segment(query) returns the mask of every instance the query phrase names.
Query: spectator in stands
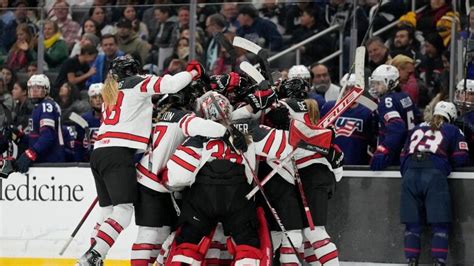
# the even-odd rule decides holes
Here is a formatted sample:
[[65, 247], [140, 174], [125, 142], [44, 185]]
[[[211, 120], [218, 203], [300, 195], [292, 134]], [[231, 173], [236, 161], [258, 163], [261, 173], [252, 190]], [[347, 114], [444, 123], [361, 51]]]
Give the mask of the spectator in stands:
[[69, 117], [72, 112], [74, 112], [80, 115], [84, 114], [90, 107], [87, 101], [83, 101], [78, 97], [76, 92], [72, 85], [66, 82], [60, 86], [58, 94], [55, 99], [61, 108], [61, 120], [66, 124], [71, 124]]
[[228, 3], [223, 3], [221, 9], [220, 13], [222, 14], [227, 22], [228, 30], [235, 33], [240, 26], [238, 19], [237, 20], [238, 14], [238, 9], [236, 4], [232, 2], [226, 2]]
[[79, 40], [79, 35], [80, 25], [68, 17], [69, 13], [69, 4], [64, 1], [58, 1], [53, 5], [54, 14], [57, 19], [57, 23], [61, 31], [61, 33], [67, 45], [68, 49], [71, 49], [75, 43], [75, 42]]
[[68, 83], [79, 91], [86, 89], [85, 83], [87, 79], [96, 73], [96, 68], [90, 66], [95, 60], [98, 53], [96, 46], [88, 44], [81, 48], [80, 54], [72, 58], [70, 58], [64, 62], [60, 69], [56, 80], [54, 84], [54, 89], [51, 93], [54, 98], [57, 94], [57, 91], [62, 84]]
[[31, 62], [27, 67], [27, 77], [29, 78], [34, 75], [37, 74], [37, 62], [35, 61]]
[[29, 119], [31, 116], [34, 107], [28, 99], [28, 95], [27, 86], [26, 82], [16, 82], [12, 91], [12, 98], [15, 104], [13, 111], [13, 126], [19, 130], [23, 130], [27, 128]]
[[321, 63], [317, 63], [311, 66], [312, 83], [313, 87], [312, 88], [312, 92], [324, 96], [326, 102], [330, 101], [337, 100], [339, 93], [341, 88], [331, 82], [331, 77], [327, 66]]
[[277, 27], [277, 29], [280, 34], [284, 34], [285, 32], [285, 26], [284, 28], [286, 21], [285, 13], [286, 15], [285, 8], [285, 7], [283, 3], [276, 3], [279, 1], [274, 0], [270, 0], [269, 2], [268, 0], [263, 2], [261, 8], [257, 11], [259, 11], [259, 16], [268, 20], [274, 23]]
[[258, 17], [258, 12], [254, 6], [250, 5], [244, 5], [239, 8], [239, 12], [238, 19], [241, 27], [237, 31], [237, 36], [242, 37], [254, 42], [264, 48], [266, 48], [272, 51], [278, 51], [282, 46], [282, 36], [278, 31], [275, 24], [265, 19]]
[[441, 35], [440, 37], [438, 33], [434, 32], [425, 36], [425, 41], [424, 45], [425, 49], [425, 55], [422, 60], [418, 68], [420, 74], [420, 78], [427, 84], [429, 91], [429, 98], [432, 98], [439, 90], [442, 80], [442, 73], [444, 68], [443, 64], [442, 55], [445, 49]]
[[382, 39], [381, 38], [376, 36], [369, 39], [366, 43], [366, 47], [368, 54], [368, 58], [369, 60], [368, 65], [366, 68], [370, 69], [370, 72], [372, 72], [379, 66], [383, 64], [385, 64], [391, 59], [390, 55], [389, 50], [385, 45]]
[[[313, 63], [318, 61], [331, 53], [335, 47], [335, 43], [333, 39], [328, 35], [324, 35], [324, 36], [301, 47], [299, 49], [302, 55], [301, 57], [301, 61], [303, 65], [309, 65]], [[300, 25], [293, 33], [291, 40], [291, 44], [295, 44], [300, 42], [318, 33], [321, 29], [321, 25], [318, 25], [317, 21], [318, 11], [313, 8], [307, 8], [303, 10], [302, 14], [299, 19]]]
[[[364, 8], [368, 10], [368, 14], [373, 20], [373, 33], [383, 28], [393, 22], [398, 20], [407, 10], [406, 9], [405, 0], [392, 0], [390, 1], [382, 1], [379, 7], [378, 5], [378, 1], [366, 1]], [[378, 35], [383, 39], [388, 39], [390, 32], [389, 30]], [[376, 8], [378, 8], [378, 12], [374, 13]]]
[[102, 36], [101, 40], [101, 44], [102, 52], [98, 54], [98, 55], [93, 65], [97, 72], [87, 80], [87, 87], [94, 83], [102, 83], [104, 82], [109, 71], [110, 64], [112, 60], [119, 56], [125, 55], [121, 50], [119, 50], [117, 38], [115, 35], [107, 34]]
[[115, 34], [115, 29], [112, 25], [108, 24], [106, 20], [105, 11], [102, 7], [98, 6], [93, 6], [89, 11], [89, 18], [95, 22], [97, 26], [97, 29], [100, 31], [101, 35], [110, 34]]
[[81, 32], [81, 36], [82, 36], [86, 33], [90, 33], [96, 35], [99, 39], [102, 35], [98, 27], [98, 25], [94, 20], [90, 19], [86, 19], [83, 23], [82, 25]]
[[[151, 39], [153, 34], [157, 35], [156, 34], [156, 33], [158, 26], [158, 22], [155, 16], [155, 6], [151, 6], [146, 9], [143, 13], [142, 17], [142, 21], [145, 23], [150, 34]], [[156, 5], [162, 4], [162, 3], [168, 1], [166, 0], [155, 0], [148, 3]]]
[[217, 33], [221, 32], [222, 33], [226, 33], [228, 29], [227, 28], [225, 19], [223, 15], [219, 14], [213, 14], [206, 19], [206, 31], [208, 35], [209, 39], [208, 43], [206, 45], [207, 48], [205, 52], [205, 66], [207, 70], [211, 69], [218, 57], [220, 49], [220, 45], [214, 37]]
[[436, 25], [436, 29], [439, 35], [443, 38], [443, 42], [445, 47], [449, 47], [451, 39], [451, 32], [452, 24], [455, 23], [455, 28], [456, 34], [460, 32], [461, 30], [461, 23], [459, 18], [459, 14], [451, 11], [447, 12], [444, 16], [439, 19]]
[[416, 28], [423, 33], [423, 36], [427, 36], [429, 33], [436, 32], [436, 25], [439, 19], [444, 16], [447, 12], [452, 10], [450, 4], [445, 0], [431, 0], [429, 7], [417, 14], [416, 19]]
[[[350, 31], [352, 23], [352, 14], [353, 12], [352, 1], [346, 0], [328, 0], [324, 8], [324, 15], [323, 15], [326, 26], [332, 26], [336, 24], [344, 25], [344, 35], [348, 39], [350, 35]], [[369, 23], [368, 19], [368, 15], [361, 5], [356, 6], [357, 33], [358, 32], [357, 40], [359, 45], [363, 38], [368, 27]]]
[[390, 54], [392, 58], [400, 54], [407, 56], [416, 61], [414, 62], [421, 60], [421, 55], [419, 52], [419, 44], [414, 35], [414, 28], [410, 26], [406, 25], [398, 26], [394, 31], [393, 40], [391, 41]]
[[167, 73], [171, 75], [173, 75], [180, 72], [185, 70], [186, 68], [187, 61], [182, 60], [178, 59], [173, 59], [169, 64], [167, 69]]
[[171, 10], [169, 7], [165, 7], [161, 6], [156, 8], [155, 15], [160, 24], [159, 25], [157, 33], [154, 39], [153, 46], [153, 50], [158, 51], [158, 67], [159, 71], [162, 71], [164, 67], [164, 61], [173, 54], [174, 47], [178, 41], [177, 30], [177, 23], [171, 16]]
[[36, 59], [36, 53], [34, 50], [33, 37], [31, 33], [27, 24], [21, 24], [17, 26], [16, 33], [16, 41], [11, 48], [7, 56], [6, 65], [10, 68], [15, 71], [19, 71], [23, 70], [27, 67], [28, 63]]
[[90, 33], [86, 33], [84, 34], [83, 34], [79, 42], [76, 43], [73, 48], [69, 57], [74, 57], [80, 54], [81, 48], [88, 44], [93, 46], [98, 47], [100, 40], [95, 34]]
[[35, 36], [38, 31], [38, 27], [32, 22], [31, 22], [27, 16], [27, 12], [26, 8], [27, 4], [25, 1], [20, 0], [14, 2], [12, 6], [14, 7], [14, 19], [9, 24], [5, 24], [4, 29], [0, 31], [2, 36], [0, 38], [5, 40], [5, 45], [10, 49], [14, 44], [16, 40], [16, 33], [18, 32], [17, 27], [21, 24], [26, 24], [29, 29], [31, 36]]
[[57, 23], [53, 21], [47, 20], [44, 23], [43, 33], [44, 31], [44, 47], [45, 49], [44, 58], [48, 65], [49, 71], [54, 70], [62, 64], [68, 57], [69, 53], [67, 45], [65, 41], [63, 40]]
[[468, 29], [467, 28], [460, 33], [462, 38], [465, 40], [469, 40], [467, 44], [468, 44], [467, 51], [468, 55], [467, 57], [468, 65], [466, 71], [466, 75], [467, 79], [474, 79], [474, 7], [471, 7], [470, 11], [469, 12], [469, 22], [468, 20], [469, 25], [467, 25]]
[[[8, 29], [10, 24], [14, 21], [15, 17], [14, 13], [10, 10], [8, 4], [8, 0], [0, 0], [0, 29], [2, 34], [0, 34], [0, 54], [5, 53], [10, 49], [11, 45], [15, 42], [14, 37], [15, 36], [10, 34], [8, 35], [4, 34], [7, 30]], [[13, 29], [13, 33], [16, 27], [16, 25]]]
[[14, 71], [10, 68], [6, 66], [3, 66], [1, 70], [2, 76], [3, 74], [3, 79], [5, 83], [6, 88], [9, 93], [11, 93], [12, 90], [17, 78], [16, 75], [15, 71]]
[[135, 33], [143, 40], [147, 40], [149, 36], [149, 32], [146, 25], [137, 18], [137, 13], [135, 7], [132, 5], [127, 5], [123, 10], [122, 14], [124, 18], [128, 19], [132, 24], [132, 28]]
[[418, 106], [419, 94], [419, 89], [417, 80], [415, 74], [415, 61], [411, 58], [402, 54], [395, 56], [391, 61], [391, 65], [395, 66], [399, 72], [399, 84], [402, 92], [408, 94], [414, 103]]
[[4, 79], [3, 74], [0, 73], [0, 103], [4, 105], [10, 110], [12, 110], [14, 105], [14, 103], [11, 95], [8, 91], [6, 87]]
[[117, 29], [118, 43], [120, 50], [127, 54], [133, 54], [139, 57], [139, 61], [143, 63], [148, 54], [149, 48], [150, 50], [150, 45], [146, 42], [141, 39], [133, 30], [131, 21], [123, 17], [117, 24]]
[[[179, 32], [181, 32], [185, 30], [189, 30], [189, 24], [190, 20], [189, 9], [187, 6], [183, 6], [178, 9], [178, 28]], [[203, 29], [198, 26], [196, 28], [196, 34], [197, 42], [201, 44], [201, 45], [205, 44], [200, 40], [204, 40], [205, 36]], [[187, 38], [189, 39], [189, 35]]]

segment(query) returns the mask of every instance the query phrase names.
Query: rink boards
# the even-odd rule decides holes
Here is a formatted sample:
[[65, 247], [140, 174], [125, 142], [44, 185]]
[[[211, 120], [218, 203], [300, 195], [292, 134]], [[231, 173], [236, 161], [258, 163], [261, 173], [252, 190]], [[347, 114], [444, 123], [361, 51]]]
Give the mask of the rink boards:
[[[58, 253], [95, 197], [96, 192], [92, 175], [87, 165], [72, 164], [67, 167], [48, 166], [30, 168], [30, 175], [13, 174], [7, 179], [0, 179], [0, 265], [73, 265], [74, 259], [82, 254], [87, 249], [92, 228], [98, 213], [96, 207], [62, 257]], [[339, 247], [340, 260], [358, 262], [403, 263], [403, 228], [399, 223], [400, 174], [395, 168], [391, 171], [373, 172], [364, 167], [345, 167], [345, 177], [338, 185], [334, 198], [330, 202], [329, 225], [327, 229]], [[455, 222], [450, 243], [450, 263], [473, 265], [474, 260], [474, 168], [451, 174], [450, 183], [453, 199]], [[129, 265], [130, 250], [136, 234], [136, 227], [131, 225], [120, 237], [110, 252], [106, 265]], [[424, 253], [429, 254], [428, 246], [424, 245]], [[421, 259], [428, 261], [426, 255]]]

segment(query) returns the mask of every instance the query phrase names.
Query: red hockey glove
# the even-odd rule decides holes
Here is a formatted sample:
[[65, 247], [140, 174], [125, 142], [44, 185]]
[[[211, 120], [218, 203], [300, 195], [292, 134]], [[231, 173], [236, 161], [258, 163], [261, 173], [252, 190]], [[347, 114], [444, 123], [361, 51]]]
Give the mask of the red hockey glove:
[[17, 170], [21, 173], [25, 173], [29, 171], [29, 168], [32, 163], [36, 160], [36, 154], [33, 150], [29, 149], [27, 149], [19, 158], [16, 162], [16, 166]]
[[258, 90], [251, 94], [247, 95], [246, 99], [244, 100], [249, 104], [250, 104], [253, 109], [253, 112], [256, 113], [261, 110], [263, 110], [269, 107], [274, 103], [275, 103], [277, 99], [277, 95], [273, 89], [268, 89], [266, 90]]
[[211, 77], [211, 88], [221, 93], [227, 92], [231, 92], [236, 88], [241, 86], [241, 82], [243, 78], [237, 73], [235, 72], [230, 72], [229, 74], [219, 75], [215, 75]]
[[197, 73], [197, 75], [193, 76], [193, 80], [199, 79], [205, 72], [204, 68], [201, 63], [200, 64], [197, 60], [193, 60], [189, 62], [186, 68], [186, 72], [187, 71], [191, 73], [192, 73], [192, 70], [195, 70]]

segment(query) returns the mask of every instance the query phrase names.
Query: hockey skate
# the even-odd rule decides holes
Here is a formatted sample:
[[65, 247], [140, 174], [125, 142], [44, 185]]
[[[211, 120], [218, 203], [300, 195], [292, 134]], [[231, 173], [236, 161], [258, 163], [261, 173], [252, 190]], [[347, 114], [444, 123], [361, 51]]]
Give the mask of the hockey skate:
[[436, 266], [445, 266], [446, 264], [446, 263], [438, 259], [433, 259], [433, 264], [431, 265]]
[[408, 266], [418, 266], [418, 258], [411, 258], [407, 260], [407, 262]]
[[78, 266], [103, 266], [103, 261], [100, 254], [91, 247], [84, 255], [79, 258], [75, 265]]

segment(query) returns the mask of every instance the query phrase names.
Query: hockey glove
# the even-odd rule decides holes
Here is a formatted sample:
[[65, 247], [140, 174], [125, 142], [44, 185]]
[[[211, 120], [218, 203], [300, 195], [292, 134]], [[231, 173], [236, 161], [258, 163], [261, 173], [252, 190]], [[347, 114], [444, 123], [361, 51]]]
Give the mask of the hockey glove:
[[340, 149], [338, 145], [334, 144], [332, 144], [327, 155], [325, 157], [331, 165], [332, 168], [335, 169], [342, 167], [344, 164], [344, 154], [342, 150]]
[[230, 146], [234, 146], [237, 150], [244, 152], [246, 152], [248, 148], [247, 142], [245, 136], [245, 135], [232, 125], [230, 127], [224, 135], [223, 137], [225, 142]]
[[249, 104], [250, 104], [253, 110], [253, 113], [257, 113], [258, 111], [263, 110], [269, 107], [274, 103], [275, 103], [277, 99], [277, 95], [273, 89], [268, 89], [266, 90], [258, 90], [251, 94], [247, 95], [246, 99], [244, 100]]
[[238, 73], [234, 72], [230, 72], [229, 74], [219, 75], [215, 75], [211, 77], [211, 88], [219, 93], [232, 92], [237, 88], [241, 86], [243, 82], [244, 78], [239, 75]]
[[196, 60], [191, 60], [186, 67], [186, 71], [192, 73], [192, 72], [194, 69], [197, 73], [197, 75], [193, 76], [193, 80], [196, 80], [200, 78], [204, 75], [205, 75], [205, 70], [201, 63], [200, 63]]
[[3, 178], [8, 178], [9, 175], [13, 172], [14, 172], [14, 169], [12, 164], [12, 160], [3, 158], [5, 159], [3, 159], [0, 160], [0, 177]]
[[371, 170], [375, 171], [382, 170], [389, 166], [390, 162], [389, 151], [388, 149], [381, 145], [379, 145], [371, 160], [370, 167]]
[[18, 172], [23, 173], [25, 173], [29, 171], [29, 169], [30, 165], [34, 162], [36, 158], [36, 154], [33, 150], [29, 149], [27, 149], [19, 158], [16, 162], [16, 167]]

